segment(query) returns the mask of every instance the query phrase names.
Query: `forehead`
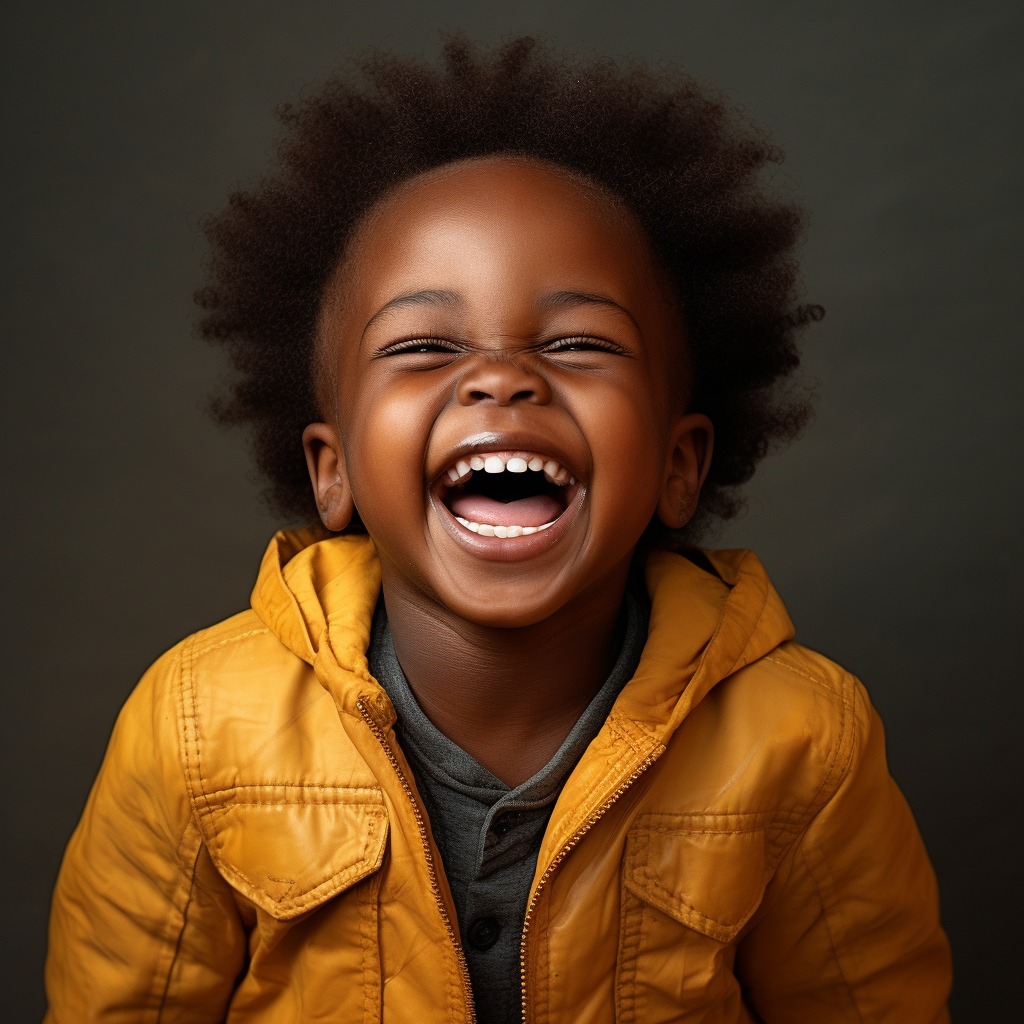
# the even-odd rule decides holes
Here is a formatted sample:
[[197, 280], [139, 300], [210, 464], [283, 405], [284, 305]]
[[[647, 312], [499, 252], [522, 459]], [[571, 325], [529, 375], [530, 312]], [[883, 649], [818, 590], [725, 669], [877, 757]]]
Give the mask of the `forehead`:
[[561, 168], [522, 158], [496, 157], [449, 165], [408, 182], [371, 212], [357, 230], [340, 271], [350, 286], [347, 306], [388, 302], [394, 292], [423, 287], [453, 289], [494, 299], [495, 290], [520, 294], [573, 287], [615, 293], [612, 298], [640, 306], [656, 297], [664, 303], [666, 290], [643, 232], [623, 203]]

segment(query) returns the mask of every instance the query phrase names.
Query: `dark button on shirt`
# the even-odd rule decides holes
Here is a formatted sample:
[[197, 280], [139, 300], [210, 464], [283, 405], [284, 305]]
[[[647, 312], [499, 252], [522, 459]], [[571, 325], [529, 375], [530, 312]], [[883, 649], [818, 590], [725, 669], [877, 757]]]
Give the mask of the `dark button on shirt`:
[[619, 628], [624, 638], [614, 668], [549, 763], [534, 776], [513, 790], [438, 730], [421, 710], [397, 660], [382, 599], [377, 605], [368, 657], [370, 670], [388, 694], [397, 712], [396, 735], [416, 779], [455, 903], [480, 1024], [513, 1024], [521, 1019], [519, 946], [536, 860], [546, 826], [560, 790], [590, 742], [600, 730], [618, 694], [637, 668], [647, 634], [648, 610], [643, 601], [627, 593]]
[[483, 951], [489, 949], [495, 942], [500, 934], [501, 926], [499, 921], [491, 916], [474, 919], [467, 930], [467, 935], [470, 945], [476, 949]]

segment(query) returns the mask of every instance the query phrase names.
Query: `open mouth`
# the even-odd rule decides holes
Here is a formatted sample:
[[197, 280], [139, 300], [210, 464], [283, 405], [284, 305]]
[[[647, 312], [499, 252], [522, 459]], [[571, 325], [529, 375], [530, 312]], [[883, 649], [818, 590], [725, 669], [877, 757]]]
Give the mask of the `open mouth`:
[[439, 482], [442, 488], [441, 501], [463, 527], [481, 536], [505, 539], [531, 535], [550, 528], [570, 505], [579, 489], [579, 484], [570, 472], [555, 459], [536, 453], [515, 451], [479, 453], [459, 460], [442, 474]]

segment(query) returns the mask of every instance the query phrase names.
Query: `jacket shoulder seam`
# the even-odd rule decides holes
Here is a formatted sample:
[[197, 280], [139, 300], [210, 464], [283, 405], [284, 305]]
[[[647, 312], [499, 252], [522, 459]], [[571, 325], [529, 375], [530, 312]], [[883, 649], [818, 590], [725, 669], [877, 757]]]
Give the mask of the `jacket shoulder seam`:
[[[785, 660], [774, 651], [764, 655], [762, 660], [772, 663], [785, 670], [808, 680], [818, 686], [823, 687], [837, 696], [845, 704], [849, 704], [848, 686], [837, 686], [825, 674], [815, 675], [794, 664], [790, 660]], [[849, 675], [843, 669], [842, 674], [845, 683], [849, 680]]]
[[[848, 774], [855, 759], [857, 744], [856, 729], [854, 725], [855, 716], [856, 689], [853, 685], [853, 678], [849, 673], [843, 672], [843, 686], [841, 693], [830, 687], [840, 701], [840, 711], [839, 734], [832, 751], [822, 781], [809, 806], [809, 813], [805, 827], [809, 827], [814, 818], [833, 797]], [[845, 747], [846, 753], [842, 765], [839, 764]]]
[[[206, 833], [203, 820], [212, 810], [208, 794], [206, 793], [202, 775], [198, 713], [195, 689], [195, 661], [197, 656], [194, 649], [198, 634], [187, 639], [182, 652], [180, 677], [182, 749], [187, 790], [194, 817], [204, 840], [210, 843], [210, 838]], [[195, 749], [194, 759], [190, 750], [193, 744]], [[199, 804], [205, 805], [205, 811]]]
[[807, 829], [824, 806], [828, 804], [846, 777], [854, 761], [856, 748], [856, 730], [853, 726], [855, 717], [856, 688], [854, 676], [841, 669], [841, 680], [834, 682], [823, 675], [816, 676], [776, 656], [772, 652], [763, 657], [787, 671], [799, 675], [832, 695], [838, 715], [837, 734], [822, 762], [821, 781], [800, 812], [801, 821], [799, 827], [792, 832], [790, 840], [778, 853], [777, 864], [785, 857], [788, 850], [801, 844]]
[[206, 631], [196, 633], [187, 638], [181, 645], [179, 683], [180, 697], [179, 704], [183, 765], [189, 800], [203, 839], [210, 845], [214, 838], [206, 833], [203, 818], [208, 819], [212, 809], [210, 795], [206, 790], [202, 769], [202, 745], [196, 688], [196, 665], [199, 659], [211, 652], [255, 636], [270, 633], [269, 627], [258, 626], [199, 648], [199, 644], [206, 636]]
[[[204, 647], [193, 654], [193, 658], [197, 659], [211, 652], [220, 648], [240, 641], [249, 637], [270, 632], [268, 627], [264, 626], [240, 633]], [[197, 637], [204, 635], [200, 633], [195, 636]]]
[[[824, 674], [815, 675], [778, 657], [773, 651], [763, 658], [787, 671], [791, 672], [828, 691], [837, 700], [838, 720], [838, 735], [825, 762], [825, 771], [822, 781], [809, 806], [811, 810], [808, 822], [831, 797], [845, 776], [853, 761], [856, 744], [855, 730], [851, 730], [855, 710], [856, 696], [856, 686], [854, 677], [848, 671], [840, 670], [840, 681], [834, 682]], [[836, 773], [843, 751], [848, 746], [848, 753], [830, 793], [826, 786]], [[824, 789], [826, 796], [818, 803], [818, 798]]]

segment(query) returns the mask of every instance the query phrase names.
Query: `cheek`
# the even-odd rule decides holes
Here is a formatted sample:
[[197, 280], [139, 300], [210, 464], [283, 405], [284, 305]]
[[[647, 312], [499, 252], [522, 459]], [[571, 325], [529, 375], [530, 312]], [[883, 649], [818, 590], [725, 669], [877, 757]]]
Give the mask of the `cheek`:
[[653, 514], [660, 493], [664, 464], [662, 429], [655, 405], [640, 388], [609, 390], [587, 405], [586, 422], [582, 424], [588, 437], [594, 461], [593, 495], [596, 515], [603, 517], [607, 515], [620, 524], [631, 523], [642, 531]]
[[361, 389], [361, 400], [353, 407], [345, 433], [348, 473], [354, 499], [366, 526], [374, 533], [381, 528], [386, 530], [389, 523], [405, 526], [409, 518], [419, 516], [423, 499], [423, 454], [431, 420], [430, 410], [424, 408], [425, 402], [400, 388], [375, 388], [371, 386]]

